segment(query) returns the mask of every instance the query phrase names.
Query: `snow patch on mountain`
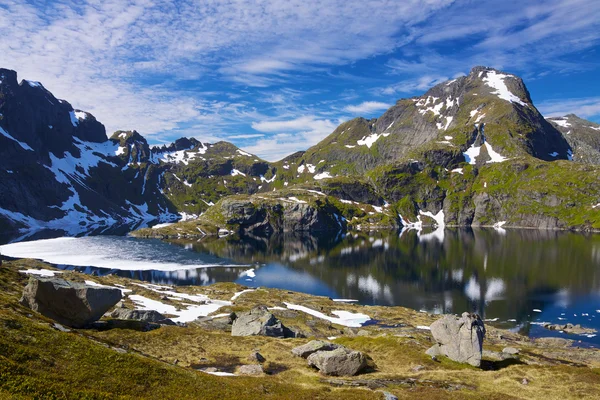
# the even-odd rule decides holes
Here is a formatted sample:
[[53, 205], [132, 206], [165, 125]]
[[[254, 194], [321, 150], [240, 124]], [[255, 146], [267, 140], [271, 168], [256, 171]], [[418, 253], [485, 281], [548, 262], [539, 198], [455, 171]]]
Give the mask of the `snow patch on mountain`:
[[496, 95], [500, 98], [507, 101], [525, 106], [527, 106], [527, 104], [521, 100], [518, 96], [514, 95], [508, 88], [504, 80], [508, 78], [514, 79], [514, 76], [499, 73], [495, 71], [491, 70], [487, 71], [487, 75], [482, 79], [487, 85], [496, 90], [491, 93]]
[[560, 119], [552, 119], [551, 121], [560, 126], [564, 128], [567, 128], [571, 126], [572, 125], [568, 122], [568, 118], [566, 117], [564, 117]]
[[247, 175], [245, 174], [240, 171], [236, 169], [234, 169], [231, 171], [231, 175], [234, 176], [240, 175], [245, 177]]
[[318, 174], [317, 174], [312, 177], [316, 180], [319, 180], [328, 178], [332, 178], [332, 175], [328, 172], [323, 172]]
[[390, 135], [390, 133], [383, 133], [379, 134], [372, 134], [368, 136], [365, 136], [361, 139], [357, 141], [357, 145], [364, 145], [368, 147], [369, 149], [381, 136], [386, 137]]
[[23, 149], [31, 151], [34, 151], [30, 146], [23, 142], [19, 141], [12, 136], [1, 127], [0, 128], [0, 134], [13, 141], [20, 145]]

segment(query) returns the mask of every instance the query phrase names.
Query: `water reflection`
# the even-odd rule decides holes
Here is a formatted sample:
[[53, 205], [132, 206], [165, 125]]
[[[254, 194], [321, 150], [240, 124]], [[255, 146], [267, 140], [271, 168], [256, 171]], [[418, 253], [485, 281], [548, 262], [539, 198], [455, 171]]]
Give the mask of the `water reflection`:
[[512, 322], [532, 321], [565, 322], [600, 327], [600, 289], [600, 235], [586, 235], [568, 232], [535, 230], [488, 230], [447, 229], [442, 232], [438, 230], [428, 233], [405, 231], [400, 234], [349, 234], [339, 238], [291, 234], [266, 238], [207, 238], [194, 242], [175, 240], [174, 244], [191, 246], [194, 251], [212, 254], [244, 263], [259, 263], [265, 265], [256, 270], [256, 279], [238, 279], [239, 283], [251, 286], [269, 286], [358, 300], [363, 304], [400, 305], [436, 313], [476, 311], [484, 318]]

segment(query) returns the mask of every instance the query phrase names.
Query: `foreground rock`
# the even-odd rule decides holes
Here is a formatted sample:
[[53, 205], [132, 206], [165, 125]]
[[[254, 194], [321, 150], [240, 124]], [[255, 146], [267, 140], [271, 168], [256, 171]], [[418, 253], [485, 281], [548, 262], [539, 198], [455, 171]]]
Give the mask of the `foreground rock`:
[[105, 313], [121, 300], [122, 296], [121, 291], [115, 288], [91, 286], [81, 283], [68, 281], [58, 278], [30, 277], [29, 283], [25, 288], [20, 302], [35, 311], [60, 323], [71, 327], [80, 328], [100, 319]]
[[243, 365], [238, 368], [237, 372], [239, 375], [256, 376], [260, 376], [264, 374], [264, 371], [262, 366], [258, 364], [253, 364], [251, 365]]
[[340, 347], [330, 351], [318, 351], [308, 356], [307, 360], [309, 365], [317, 368], [323, 375], [338, 376], [352, 376], [357, 374], [363, 370], [368, 364], [367, 357], [361, 352], [348, 349], [344, 347]]
[[248, 312], [242, 313], [234, 320], [232, 327], [232, 336], [253, 336], [257, 335], [275, 337], [285, 337], [285, 328], [281, 322], [275, 318], [273, 314], [269, 312], [266, 306], [257, 306]]
[[427, 354], [433, 357], [438, 355], [442, 355], [446, 356], [452, 360], [462, 363], [467, 363], [474, 366], [479, 367], [481, 363], [483, 341], [485, 334], [485, 328], [483, 322], [478, 315], [465, 312], [461, 317], [453, 315], [446, 315], [442, 318], [434, 322], [431, 326], [431, 332], [436, 342], [434, 346], [427, 351]]
[[125, 320], [132, 320], [155, 323], [163, 325], [176, 325], [174, 322], [160, 313], [154, 310], [133, 310], [125, 308], [117, 308], [105, 316], [116, 319]]

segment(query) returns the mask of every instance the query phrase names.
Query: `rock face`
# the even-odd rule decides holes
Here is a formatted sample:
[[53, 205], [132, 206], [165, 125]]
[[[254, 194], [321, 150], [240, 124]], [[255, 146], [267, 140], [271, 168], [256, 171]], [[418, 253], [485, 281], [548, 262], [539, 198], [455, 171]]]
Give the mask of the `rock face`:
[[113, 311], [105, 315], [111, 318], [119, 319], [124, 320], [133, 320], [156, 323], [163, 325], [175, 325], [175, 323], [160, 313], [154, 310], [134, 310], [123, 308], [118, 308]]
[[251, 311], [239, 314], [233, 323], [232, 328], [232, 336], [253, 336], [257, 335], [275, 337], [284, 337], [284, 330], [285, 328], [281, 322], [275, 318], [273, 314], [269, 312], [265, 306], [257, 306], [251, 310]]
[[330, 351], [318, 351], [308, 356], [307, 360], [309, 365], [317, 368], [323, 375], [340, 376], [351, 376], [355, 375], [364, 369], [367, 365], [367, 359], [365, 355], [358, 351], [353, 351], [344, 347], [340, 347]]
[[121, 291], [113, 288], [91, 286], [80, 283], [67, 281], [59, 278], [52, 278], [30, 277], [29, 283], [25, 288], [21, 300], [22, 304], [62, 324], [77, 328], [83, 327], [101, 318], [104, 313], [120, 301], [122, 297]]
[[465, 312], [459, 317], [452, 315], [446, 315], [442, 318], [434, 322], [431, 326], [431, 332], [436, 342], [437, 349], [430, 349], [427, 354], [432, 355], [437, 351], [441, 354], [455, 361], [468, 364], [479, 367], [481, 363], [482, 349], [483, 341], [485, 334], [485, 328], [483, 323], [479, 316]]
[[564, 324], [551, 324], [547, 323], [542, 326], [545, 328], [551, 330], [563, 331], [570, 334], [592, 334], [596, 333], [596, 329], [582, 327], [580, 324], [574, 325], [570, 323]]
[[319, 340], [314, 340], [304, 345], [293, 348], [292, 353], [297, 356], [305, 358], [309, 357], [312, 354], [319, 351], [332, 351], [342, 346], [330, 342]]

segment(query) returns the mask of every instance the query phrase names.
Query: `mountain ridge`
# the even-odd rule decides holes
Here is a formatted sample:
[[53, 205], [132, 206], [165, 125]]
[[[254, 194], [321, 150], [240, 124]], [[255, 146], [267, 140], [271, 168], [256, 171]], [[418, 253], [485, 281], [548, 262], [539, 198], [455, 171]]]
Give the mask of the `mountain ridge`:
[[[530, 171], [548, 170], [556, 175], [593, 174], [600, 159], [600, 126], [573, 116], [545, 119], [537, 110], [523, 81], [517, 76], [486, 67], [474, 67], [468, 75], [436, 85], [420, 96], [399, 100], [380, 117], [369, 120], [359, 117], [344, 123], [316, 145], [271, 164], [226, 142], [204, 143], [194, 138], [181, 138], [167, 146], [152, 146], [136, 131], [117, 131], [108, 138], [103, 125], [87, 112], [74, 109], [69, 102], [56, 99], [40, 82], [18, 81], [15, 71], [0, 69], [0, 139], [2, 155], [0, 209], [0, 226], [6, 230], [20, 230], [29, 234], [40, 228], [61, 229], [70, 234], [108, 231], [115, 226], [194, 219], [232, 195], [238, 195], [250, 209], [228, 203], [226, 212], [261, 212], [250, 225], [270, 231], [292, 226], [303, 231], [307, 226], [285, 223], [276, 208], [298, 201], [290, 215], [303, 218], [298, 212], [330, 217], [328, 224], [313, 220], [312, 226], [349, 229], [419, 227], [424, 225], [491, 225], [510, 219], [504, 206], [519, 196], [506, 188], [497, 194], [493, 191], [514, 172], [525, 180], [540, 178]], [[509, 224], [555, 228], [598, 229], [600, 221], [594, 216], [561, 216], [564, 195], [554, 194], [553, 210], [530, 209], [511, 220]], [[207, 224], [229, 232], [240, 229], [239, 223], [224, 223], [221, 212], [211, 212], [219, 217]], [[586, 202], [600, 201], [600, 191], [594, 181], [583, 191]], [[259, 203], [268, 201], [263, 194], [275, 191], [268, 202], [280, 204], [268, 212]], [[529, 198], [552, 192], [538, 181], [540, 192], [530, 193]], [[313, 192], [327, 197], [314, 200]], [[488, 182], [486, 175], [494, 176], [494, 181]]]

